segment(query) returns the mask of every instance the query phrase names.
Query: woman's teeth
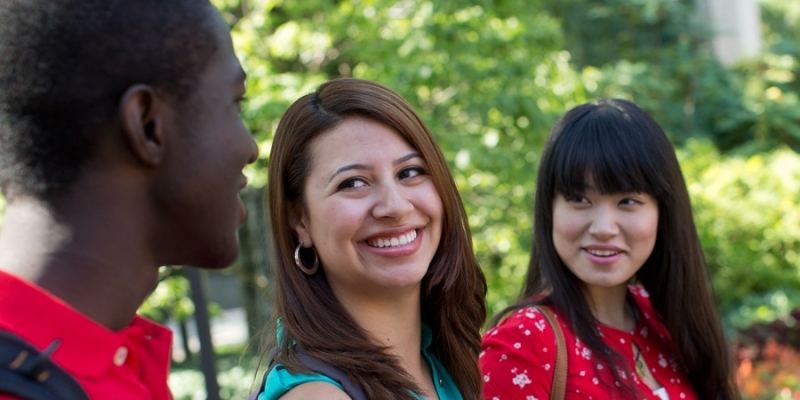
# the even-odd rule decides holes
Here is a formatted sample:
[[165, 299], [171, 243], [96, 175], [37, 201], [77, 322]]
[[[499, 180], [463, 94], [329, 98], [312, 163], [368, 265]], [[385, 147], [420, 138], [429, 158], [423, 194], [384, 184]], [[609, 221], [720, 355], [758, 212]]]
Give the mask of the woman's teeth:
[[607, 257], [615, 255], [619, 253], [618, 251], [610, 250], [588, 250], [588, 252], [596, 256], [605, 257]]
[[417, 235], [416, 230], [413, 230], [408, 233], [397, 237], [385, 238], [381, 238], [367, 241], [367, 243], [372, 247], [380, 248], [401, 246], [412, 242], [416, 239]]

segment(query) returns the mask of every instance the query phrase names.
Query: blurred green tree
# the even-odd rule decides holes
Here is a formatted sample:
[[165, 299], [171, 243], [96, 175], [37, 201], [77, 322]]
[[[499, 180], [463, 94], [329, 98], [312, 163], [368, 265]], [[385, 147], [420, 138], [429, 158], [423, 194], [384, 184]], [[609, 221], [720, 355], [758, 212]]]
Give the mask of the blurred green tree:
[[[250, 100], [242, 113], [261, 146], [261, 158], [248, 172], [253, 188], [266, 186], [266, 162], [276, 124], [287, 105], [325, 80], [345, 75], [374, 80], [393, 88], [410, 101], [432, 129], [449, 160], [466, 205], [477, 253], [489, 280], [489, 310], [494, 313], [515, 299], [526, 267], [530, 245], [531, 209], [536, 166], [543, 141], [556, 118], [570, 107], [601, 97], [621, 97], [635, 101], [657, 118], [678, 148], [686, 148], [685, 169], [697, 182], [715, 176], [713, 171], [734, 171], [766, 177], [779, 172], [770, 162], [744, 170], [733, 168], [737, 161], [759, 156], [792, 157], [782, 146], [798, 149], [797, 67], [798, 7], [781, 0], [763, 0], [766, 54], [730, 69], [723, 68], [711, 55], [709, 40], [712, 33], [697, 15], [692, 0], [533, 0], [476, 1], [472, 0], [312, 0], [301, 2], [278, 0], [213, 0], [232, 25], [235, 44], [247, 70]], [[761, 224], [737, 225], [745, 222], [728, 214], [749, 204], [761, 181], [750, 189], [732, 193], [730, 209], [712, 207], [705, 191], [694, 191], [698, 222], [726, 316], [739, 313], [745, 295], [758, 300], [775, 292], [774, 282], [781, 281], [788, 292], [798, 279], [790, 271], [798, 265], [783, 253], [794, 244], [792, 236], [783, 236], [744, 255], [735, 252], [745, 247], [740, 236], [724, 236], [717, 229], [720, 220], [730, 221], [726, 231], [745, 230], [750, 241], [757, 240], [778, 217], [761, 213]], [[743, 272], [763, 271], [763, 276], [741, 285]], [[790, 186], [774, 186], [781, 199], [795, 195]], [[741, 183], [728, 175], [712, 179], [735, 186]], [[694, 158], [715, 160], [726, 169], [709, 164], [693, 164]]]
[[[432, 129], [450, 162], [468, 209], [476, 250], [490, 283], [489, 303], [492, 312], [500, 309], [515, 297], [525, 268], [530, 239], [532, 193], [539, 151], [554, 120], [569, 107], [600, 97], [622, 97], [636, 101], [656, 117], [679, 147], [691, 138], [708, 138], [724, 151], [753, 147], [751, 152], [766, 151], [786, 141], [779, 128], [793, 125], [791, 100], [784, 105], [775, 101], [775, 90], [746, 65], [734, 70], [723, 69], [712, 57], [708, 45], [711, 32], [696, 16], [692, 1], [643, 0], [567, 1], [437, 1], [411, 0], [399, 2], [386, 0], [297, 2], [256, 0], [229, 0], [216, 2], [234, 25], [234, 38], [248, 71], [251, 100], [244, 115], [262, 146], [262, 161], [250, 172], [256, 185], [265, 185], [265, 163], [275, 126], [287, 104], [325, 80], [339, 76], [353, 76], [378, 81], [398, 91], [419, 110]], [[782, 77], [793, 63], [774, 64], [768, 55], [752, 63], [761, 67], [769, 64]], [[781, 41], [791, 35], [780, 33]]]

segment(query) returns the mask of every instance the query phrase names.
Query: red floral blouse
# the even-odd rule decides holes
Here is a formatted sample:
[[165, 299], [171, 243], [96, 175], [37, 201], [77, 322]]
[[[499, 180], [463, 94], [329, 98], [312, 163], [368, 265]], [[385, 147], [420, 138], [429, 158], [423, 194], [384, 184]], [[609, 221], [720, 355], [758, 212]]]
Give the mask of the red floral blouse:
[[[547, 400], [549, 396], [556, 358], [556, 337], [544, 316], [534, 306], [517, 310], [497, 326], [487, 332], [483, 337], [481, 354], [479, 360], [484, 382], [483, 396], [488, 400]], [[698, 399], [684, 373], [670, 356], [670, 336], [663, 324], [656, 318], [649, 301], [649, 295], [642, 287], [628, 286], [640, 311], [639, 323], [633, 332], [626, 332], [598, 323], [599, 331], [606, 344], [623, 356], [629, 363], [630, 376], [619, 370], [620, 379], [632, 379], [635, 387], [639, 388], [644, 399], [661, 400], [679, 400]], [[574, 334], [557, 311], [555, 313], [565, 335], [568, 354], [568, 374], [565, 398], [570, 399], [611, 399], [614, 391], [601, 381], [604, 377], [608, 383], [612, 378], [607, 365], [599, 362]], [[631, 342], [636, 344], [656, 380], [662, 385], [663, 389], [654, 392], [636, 374], [634, 355]]]

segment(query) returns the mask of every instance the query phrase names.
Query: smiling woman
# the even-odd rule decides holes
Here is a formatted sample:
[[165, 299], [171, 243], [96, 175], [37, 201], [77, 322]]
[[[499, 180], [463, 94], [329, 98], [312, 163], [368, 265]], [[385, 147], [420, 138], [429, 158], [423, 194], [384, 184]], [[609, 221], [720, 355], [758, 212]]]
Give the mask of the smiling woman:
[[[356, 392], [370, 399], [479, 399], [481, 383], [477, 360], [480, 344], [479, 330], [484, 321], [486, 283], [474, 255], [463, 205], [444, 157], [428, 129], [404, 99], [381, 85], [357, 79], [337, 79], [323, 85], [315, 92], [302, 97], [289, 108], [277, 128], [270, 157], [268, 194], [276, 260], [274, 267], [276, 293], [275, 356], [258, 399], [315, 399], [348, 398]], [[328, 374], [315, 366], [326, 364]]]
[[[485, 398], [547, 398], [555, 390], [554, 377], [557, 353], [567, 353], [565, 397], [577, 399], [738, 399], [734, 382], [731, 355], [727, 347], [698, 236], [694, 225], [688, 193], [672, 146], [658, 124], [635, 104], [621, 100], [608, 100], [577, 106], [562, 117], [553, 129], [545, 146], [538, 174], [534, 211], [534, 241], [522, 300], [494, 319], [495, 326], [484, 335], [480, 363], [485, 383]], [[552, 311], [558, 318], [554, 323], [563, 330], [564, 344], [556, 345], [556, 332], [546, 321], [543, 311]]]
[[310, 150], [313, 165], [305, 184], [304, 206], [299, 211], [300, 216], [294, 228], [304, 247], [314, 247], [324, 266], [328, 283], [339, 301], [354, 307], [364, 307], [357, 298], [369, 295], [368, 303], [410, 303], [419, 297], [420, 284], [439, 245], [442, 227], [442, 204], [423, 158], [392, 129], [381, 123], [360, 117], [350, 117], [312, 142]]

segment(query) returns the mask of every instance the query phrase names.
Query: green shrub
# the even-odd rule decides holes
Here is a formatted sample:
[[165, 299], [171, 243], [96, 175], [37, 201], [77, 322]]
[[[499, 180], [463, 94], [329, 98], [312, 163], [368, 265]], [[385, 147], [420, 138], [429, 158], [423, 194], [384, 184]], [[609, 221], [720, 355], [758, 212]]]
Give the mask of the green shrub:
[[785, 148], [751, 156], [721, 155], [711, 144], [690, 141], [680, 154], [695, 213], [695, 218], [720, 301], [723, 314], [730, 327], [743, 328], [755, 321], [768, 321], [787, 316], [791, 310], [800, 306], [800, 155]]

